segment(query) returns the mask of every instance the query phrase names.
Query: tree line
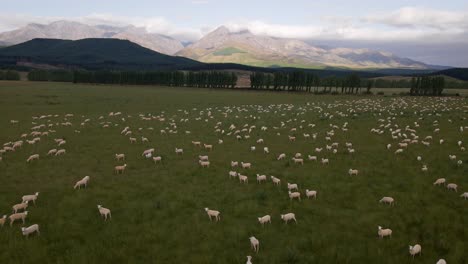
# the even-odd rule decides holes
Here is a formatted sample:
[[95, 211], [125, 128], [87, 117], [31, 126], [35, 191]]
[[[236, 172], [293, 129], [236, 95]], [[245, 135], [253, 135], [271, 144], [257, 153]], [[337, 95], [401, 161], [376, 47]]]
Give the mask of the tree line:
[[46, 81], [65, 82], [72, 82], [73, 80], [73, 72], [64, 70], [33, 70], [29, 72], [27, 76], [29, 81]]
[[445, 78], [441, 76], [429, 77], [431, 76], [425, 76], [421, 77], [414, 77], [411, 79], [410, 94], [411, 95], [427, 95], [440, 96], [445, 87]]
[[20, 80], [20, 75], [17, 71], [11, 70], [0, 70], [0, 80]]

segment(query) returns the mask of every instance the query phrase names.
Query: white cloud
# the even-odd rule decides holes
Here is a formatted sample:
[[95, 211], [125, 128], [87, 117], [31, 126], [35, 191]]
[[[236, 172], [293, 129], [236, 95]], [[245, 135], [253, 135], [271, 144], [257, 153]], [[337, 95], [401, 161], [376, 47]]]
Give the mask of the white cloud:
[[207, 0], [195, 0], [191, 1], [191, 3], [197, 5], [202, 5], [207, 4], [210, 2]]

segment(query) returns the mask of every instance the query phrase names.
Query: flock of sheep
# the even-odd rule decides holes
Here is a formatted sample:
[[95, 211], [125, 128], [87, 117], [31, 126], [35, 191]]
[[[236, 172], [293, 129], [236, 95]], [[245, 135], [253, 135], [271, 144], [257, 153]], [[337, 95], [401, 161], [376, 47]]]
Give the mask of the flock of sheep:
[[[217, 119], [212, 131], [218, 138], [216, 144], [190, 139], [193, 148], [209, 152], [222, 147], [226, 140], [254, 142], [247, 151], [255, 152], [261, 149], [266, 156], [270, 155], [274, 142], [268, 142], [262, 138], [250, 138], [261, 133], [273, 133], [279, 137], [286, 137], [293, 145], [300, 136], [307, 142], [314, 142], [318, 139], [325, 139], [325, 145], [311, 147], [310, 153], [277, 153], [271, 161], [275, 162], [290, 159], [295, 166], [302, 166], [308, 162], [319, 162], [323, 166], [329, 166], [334, 162], [337, 153], [345, 153], [350, 156], [356, 155], [357, 151], [352, 142], [339, 142], [334, 139], [336, 134], [341, 133], [345, 135], [351, 128], [351, 121], [340, 124], [333, 121], [334, 115], [345, 117], [355, 116], [357, 112], [381, 112], [375, 115], [376, 126], [370, 130], [370, 134], [385, 138], [389, 144], [382, 146], [382, 151], [392, 151], [396, 158], [414, 145], [421, 144], [429, 148], [434, 144], [445, 145], [447, 140], [437, 136], [444, 127], [440, 127], [437, 120], [432, 123], [433, 129], [431, 135], [424, 135], [418, 132], [420, 120], [436, 111], [443, 112], [447, 104], [457, 105], [448, 99], [440, 99], [428, 106], [416, 105], [408, 99], [394, 99], [393, 103], [384, 110], [375, 105], [369, 104], [364, 100], [354, 108], [346, 112], [329, 113], [323, 106], [308, 105], [298, 109], [297, 118], [281, 121], [280, 124], [264, 125], [258, 127], [254, 124], [225, 123]], [[94, 122], [103, 128], [111, 128], [116, 127], [122, 136], [128, 138], [129, 144], [138, 144], [153, 145], [153, 141], [144, 134], [145, 128], [126, 126], [123, 130], [118, 128], [118, 124], [109, 118], [117, 118], [122, 124], [134, 117], [117, 112], [112, 112], [94, 119], [74, 116], [74, 114], [33, 116], [31, 130], [20, 135], [18, 140], [4, 143], [0, 153], [0, 162], [9, 162], [1, 156], [13, 155], [20, 149], [24, 148], [24, 142], [31, 145], [46, 141], [61, 127], [76, 127], [75, 133], [79, 134], [81, 129]], [[269, 181], [280, 189], [283, 185], [281, 177], [249, 172], [255, 170], [255, 163], [245, 161], [232, 161], [226, 165], [227, 178], [237, 178], [240, 184], [249, 184], [249, 177], [256, 179], [256, 184], [262, 184]], [[0, 220], [2, 228], [9, 218], [10, 227], [19, 219], [25, 225], [31, 203], [35, 205], [39, 195], [39, 191], [32, 195], [23, 195], [21, 203], [12, 206], [13, 213], [9, 216], [5, 215]], [[192, 121], [187, 118], [176, 120], [165, 115], [140, 114], [137, 118], [142, 121], [159, 122], [167, 126], [159, 131], [159, 136], [181, 133], [190, 136], [192, 131], [179, 132], [177, 122], [186, 123]], [[292, 201], [302, 201], [302, 197], [319, 199], [319, 190], [311, 189], [312, 185], [299, 191], [299, 183], [286, 182], [284, 193]], [[458, 127], [459, 138], [454, 145], [446, 145], [455, 151], [448, 158], [448, 162], [452, 162], [458, 166], [463, 166], [464, 157], [467, 126]], [[323, 120], [328, 120], [329, 129], [323, 133], [314, 132], [314, 123], [301, 118], [301, 114], [310, 110], [321, 111]], [[63, 138], [55, 138], [53, 142], [55, 146], [44, 155], [55, 157], [68, 154], [64, 148], [69, 143]], [[163, 155], [156, 155], [155, 147], [144, 150], [139, 158], [151, 160], [156, 166], [163, 162]], [[398, 116], [403, 114], [403, 108], [406, 112], [413, 109], [414, 116], [419, 118], [411, 125], [402, 126], [398, 122]], [[121, 164], [114, 167], [114, 174], [125, 174], [127, 167], [125, 153], [118, 153], [112, 158]], [[448, 190], [458, 192], [458, 184], [443, 178], [434, 179], [433, 185], [445, 185]], [[196, 121], [207, 122], [214, 119], [214, 109], [200, 110]], [[296, 216], [295, 212], [285, 212], [277, 217], [286, 224], [290, 222], [298, 223], [298, 218], [307, 216]], [[247, 111], [245, 107], [226, 107], [222, 112], [222, 116], [236, 116], [238, 112]], [[203, 208], [211, 221], [222, 222], [220, 211], [208, 208]], [[197, 156], [199, 166], [210, 170], [210, 158], [205, 152]], [[40, 234], [38, 223], [21, 228], [22, 235], [27, 236], [35, 233]], [[86, 188], [90, 182], [91, 176], [85, 176], [74, 184], [70, 183], [70, 187], [77, 189]], [[270, 113], [284, 116], [277, 109], [274, 104], [267, 107], [257, 107], [257, 113]], [[377, 226], [377, 236], [381, 238], [392, 237], [393, 229]], [[111, 210], [97, 204], [98, 212], [105, 221], [112, 219]], [[351, 177], [358, 177], [365, 173], [365, 169], [350, 168], [342, 173]], [[248, 238], [253, 252], [258, 253], [260, 249], [260, 240], [253, 235]], [[413, 257], [422, 253], [422, 245], [409, 245], [409, 254]], [[274, 218], [269, 214], [256, 217], [260, 225], [270, 224]], [[432, 168], [418, 155], [414, 160], [419, 163], [423, 174]], [[33, 153], [24, 158], [27, 163], [40, 162], [41, 153]], [[396, 202], [393, 197], [385, 196], [377, 202], [395, 206]], [[184, 155], [184, 149], [174, 145], [174, 155]], [[468, 112], [467, 105], [460, 104], [460, 111]], [[295, 105], [281, 105], [279, 109], [295, 108]], [[25, 121], [11, 120], [11, 125], [15, 126]], [[154, 127], [145, 127], [154, 136]], [[459, 196], [468, 200], [468, 191]], [[247, 263], [252, 263], [252, 256], [247, 256]], [[63, 118], [62, 122], [54, 122], [54, 118]], [[438, 264], [446, 263], [444, 259], [439, 259]], [[189, 110], [178, 110], [186, 115]], [[250, 117], [253, 121], [256, 118], [253, 113]], [[300, 125], [290, 126], [295, 121]]]

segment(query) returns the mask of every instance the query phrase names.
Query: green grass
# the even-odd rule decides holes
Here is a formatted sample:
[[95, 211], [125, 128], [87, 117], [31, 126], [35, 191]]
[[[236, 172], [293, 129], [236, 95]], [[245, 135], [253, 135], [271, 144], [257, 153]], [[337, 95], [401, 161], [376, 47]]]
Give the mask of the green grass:
[[[41, 227], [41, 235], [25, 239], [20, 232], [21, 224], [0, 228], [0, 262], [8, 263], [245, 263], [247, 255], [253, 255], [253, 263], [434, 263], [442, 257], [449, 263], [468, 263], [468, 202], [458, 196], [468, 188], [468, 152], [461, 152], [455, 143], [459, 140], [468, 141], [466, 134], [458, 132], [459, 126], [466, 126], [466, 98], [449, 99], [445, 102], [435, 98], [404, 98], [341, 96], [318, 96], [301, 94], [180, 88], [124, 86], [81, 85], [53, 83], [0, 82], [0, 143], [17, 140], [22, 133], [28, 133], [33, 124], [63, 122], [64, 114], [73, 113], [72, 127], [53, 126], [56, 132], [35, 145], [26, 144], [19, 151], [5, 154], [0, 165], [0, 215], [11, 213], [11, 206], [19, 202], [22, 195], [41, 192], [36, 206], [30, 206], [26, 226], [37, 222]], [[428, 135], [435, 136], [431, 146], [411, 145], [400, 157], [385, 149], [385, 145], [392, 141], [388, 132], [383, 135], [370, 134], [370, 129], [379, 127], [378, 119], [387, 117], [391, 114], [397, 114], [393, 123], [402, 128], [418, 120], [420, 127], [416, 129], [421, 139]], [[346, 122], [350, 123], [348, 133], [336, 128], [333, 140], [340, 143], [338, 154], [322, 153], [317, 156], [331, 158], [329, 167], [306, 161], [304, 166], [295, 166], [289, 159], [294, 153], [313, 154], [316, 147], [324, 147], [327, 143], [324, 138], [332, 123], [340, 126]], [[232, 136], [214, 134], [216, 122], [222, 122], [221, 129], [227, 130], [232, 123], [241, 128], [244, 124], [257, 125], [249, 140], [238, 141]], [[252, 171], [238, 170], [249, 176], [249, 185], [242, 185], [236, 180], [227, 178], [231, 160], [253, 162]], [[307, 189], [318, 190], [318, 200], [288, 201], [286, 182], [298, 183], [302, 193]], [[52, 139], [66, 137], [66, 155], [61, 157], [46, 157], [47, 150], [57, 148]], [[274, 175], [282, 180], [282, 186], [278, 189], [270, 182], [260, 185], [255, 182], [255, 173]], [[459, 185], [459, 193], [449, 192], [444, 188], [432, 186], [432, 182], [441, 176]], [[119, 132], [126, 126], [130, 126], [136, 137], [145, 136], [152, 142], [132, 144]], [[163, 155], [163, 164], [157, 165], [141, 157], [142, 150], [154, 146], [157, 155]], [[113, 175], [113, 166], [123, 164], [113, 159], [115, 153], [126, 153], [127, 171], [122, 175]], [[218, 223], [210, 223], [203, 207], [220, 210], [222, 220]], [[280, 213], [295, 212], [299, 224], [284, 225], [279, 218]], [[92, 176], [88, 190], [72, 190], [74, 183], [86, 175]], [[422, 244], [424, 254], [412, 260], [408, 253], [408, 244]], [[112, 221], [104, 222], [99, 216], [96, 204], [112, 209]], [[393, 229], [393, 238], [381, 240], [377, 238], [377, 225]], [[191, 146], [192, 139], [214, 144], [214, 150], [210, 153]], [[211, 162], [210, 169], [200, 169], [197, 163], [199, 154], [208, 154]], [[253, 234], [261, 243], [259, 255], [251, 251], [248, 238]], [[171, 118], [177, 125], [178, 134], [160, 135], [159, 131], [169, 126]], [[166, 121], [142, 121], [137, 115], [149, 114], [166, 116]], [[378, 200], [384, 196], [393, 196], [397, 203], [394, 207], [379, 205]], [[262, 228], [255, 219], [266, 214], [272, 215], [272, 224]], [[33, 121], [31, 116], [56, 113], [61, 117]], [[427, 174], [421, 173], [421, 165], [415, 158], [420, 154], [430, 170]], [[352, 142], [356, 151], [354, 156], [345, 153], [344, 142]], [[262, 137], [272, 153], [268, 155], [262, 153], [263, 146], [254, 142]], [[42, 155], [39, 161], [26, 164], [25, 159], [34, 152]], [[453, 153], [465, 163], [459, 168], [447, 158]], [[318, 133], [317, 141], [303, 139], [302, 133]], [[111, 111], [122, 111], [126, 119], [106, 116]], [[352, 178], [346, 174], [349, 168], [360, 169], [360, 175]], [[432, 134], [434, 120], [439, 120], [440, 134]], [[287, 161], [277, 161], [276, 156], [284, 151], [288, 156]], [[174, 155], [174, 147], [184, 148], [183, 156]], [[225, 117], [221, 113], [234, 105], [236, 109]], [[297, 142], [288, 141], [287, 134], [297, 134]], [[341, 116], [353, 107], [357, 115]], [[85, 118], [91, 118], [90, 124], [79, 126]], [[432, 110], [421, 112], [423, 119], [414, 113], [425, 108]], [[111, 122], [111, 128], [102, 128], [102, 122]], [[10, 126], [10, 119], [20, 120], [19, 124]], [[402, 100], [409, 104], [404, 108], [397, 104]], [[259, 131], [262, 125], [270, 127], [266, 132]], [[249, 151], [252, 144], [257, 146], [257, 152]], [[274, 130], [282, 121], [286, 127]], [[224, 144], [217, 145], [218, 138], [224, 138]], [[288, 132], [293, 127], [297, 127], [298, 133]], [[443, 145], [437, 144], [440, 138], [446, 139]], [[333, 119], [326, 118], [325, 113], [333, 114]], [[315, 128], [307, 127], [309, 123], [317, 124]], [[189, 122], [179, 122], [187, 117]]]
[[246, 53], [246, 52], [237, 48], [233, 47], [228, 47], [221, 50], [217, 51], [212, 54], [215, 56], [229, 56], [233, 54], [240, 53]]

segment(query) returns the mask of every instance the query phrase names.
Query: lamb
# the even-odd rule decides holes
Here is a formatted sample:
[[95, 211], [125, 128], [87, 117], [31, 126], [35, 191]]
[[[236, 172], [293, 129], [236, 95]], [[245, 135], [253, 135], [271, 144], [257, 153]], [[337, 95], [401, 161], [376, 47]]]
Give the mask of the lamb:
[[241, 165], [243, 169], [250, 169], [251, 167], [251, 163], [247, 163], [241, 162]]
[[394, 205], [394, 198], [390, 197], [383, 197], [383, 198], [379, 200], [379, 204], [380, 203], [388, 204], [392, 206]]
[[249, 238], [251, 245], [252, 248], [257, 254], [259, 250], [259, 244], [260, 244], [258, 239], [257, 239], [253, 236]]
[[65, 149], [62, 149], [58, 150], [55, 154], [55, 156], [59, 156], [65, 154], [66, 154], [66, 150]]
[[3, 215], [2, 219], [1, 217], [0, 220], [0, 226], [3, 227], [6, 221], [7, 215]]
[[447, 189], [450, 190], [455, 190], [453, 191], [457, 192], [457, 188], [458, 188], [457, 184], [453, 183], [449, 183], [448, 185], [447, 183]]
[[464, 200], [468, 199], [468, 192], [464, 192], [464, 193], [460, 195], [460, 197], [466, 199]]
[[313, 197], [315, 200], [317, 197], [317, 191], [313, 190], [310, 190], [310, 192], [307, 188], [305, 192], [307, 198], [310, 199], [308, 198]]
[[294, 158], [293, 156], [292, 160], [293, 160], [295, 164], [299, 164], [303, 165], [304, 164], [304, 160], [301, 158]]
[[413, 246], [410, 245], [409, 248], [409, 253], [412, 255], [413, 259], [415, 255], [420, 254], [421, 256], [422, 252], [422, 247], [418, 244], [417, 244]]
[[234, 178], [237, 177], [237, 172], [233, 171], [229, 171], [229, 177], [232, 178], [230, 177]]
[[157, 157], [153, 157], [153, 159], [154, 163], [157, 163], [162, 161], [162, 157], [160, 156], [155, 156]]
[[294, 220], [297, 225], [297, 219], [296, 221], [295, 214], [293, 213], [288, 213], [286, 214], [281, 214], [281, 218], [285, 223], [286, 225], [289, 221]]
[[137, 139], [132, 137], [129, 138], [130, 143], [132, 143], [132, 144], [137, 142]]
[[359, 172], [358, 170], [354, 169], [349, 169], [348, 173], [350, 177], [351, 176], [356, 175], [357, 176]]
[[210, 162], [209, 161], [205, 161], [199, 160], [199, 163], [201, 167], [209, 167], [210, 166]]
[[33, 161], [34, 160], [38, 160], [39, 158], [39, 154], [34, 154], [30, 156], [27, 160], [27, 162]]
[[74, 186], [74, 189], [81, 189], [81, 186], [85, 186], [83, 187], [87, 188], [88, 180], [89, 182], [90, 178], [89, 176], [85, 176], [85, 177], [77, 182], [76, 183]]
[[29, 235], [35, 233], [36, 231], [38, 235], [40, 235], [39, 226], [38, 224], [34, 224], [26, 228], [24, 227], [21, 228], [22, 234], [27, 237], [29, 237]]
[[281, 184], [281, 180], [273, 176], [271, 176], [272, 182], [276, 185], [280, 185]]
[[308, 155], [308, 160], [311, 161], [317, 161], [317, 156], [314, 156]]
[[204, 148], [207, 150], [210, 150], [211, 151], [213, 147], [213, 145], [204, 144]]
[[220, 212], [215, 210], [210, 210], [209, 208], [205, 208], [205, 210], [209, 217], [210, 221], [212, 221], [212, 217], [214, 217], [216, 222], [218, 222], [220, 219]]
[[433, 184], [433, 185], [437, 185], [444, 184], [445, 186], [446, 180], [445, 178], [440, 178], [436, 180]]
[[121, 166], [115, 166], [114, 171], [116, 174], [123, 174], [125, 169], [127, 165], [128, 164], [125, 164]]
[[110, 209], [105, 208], [100, 205], [97, 205], [98, 210], [102, 218], [103, 216], [104, 218], [104, 220], [107, 221], [107, 220], [108, 215], [111, 220], [112, 218]]
[[271, 225], [271, 217], [270, 215], [266, 215], [262, 217], [258, 217], [258, 220], [261, 225], [264, 226], [265, 223], [270, 223]]
[[298, 185], [297, 184], [293, 184], [287, 183], [288, 190], [290, 191], [294, 190], [298, 190]]
[[33, 201], [34, 205], [37, 198], [38, 198], [39, 192], [34, 193], [36, 194], [30, 195], [24, 195], [22, 198], [22, 203], [24, 203], [28, 201], [29, 203], [29, 201]]
[[175, 153], [178, 154], [183, 154], [183, 149], [181, 149], [175, 148]]
[[209, 159], [209, 158], [206, 154], [205, 156], [199, 155], [198, 158], [199, 156], [199, 160], [204, 161], [208, 161]]
[[238, 167], [238, 161], [231, 161], [231, 167], [233, 168], [234, 167]]
[[117, 161], [119, 161], [123, 160], [124, 162], [125, 158], [125, 154], [115, 154], [115, 157]]
[[257, 183], [261, 183], [262, 181], [266, 181], [267, 177], [266, 179], [266, 175], [261, 175], [257, 174]]
[[26, 202], [14, 205], [12, 208], [14, 213], [16, 213], [21, 210], [23, 210], [23, 211], [28, 207], [28, 203], [29, 203], [27, 200]]
[[142, 142], [149, 142], [148, 138], [142, 136], [141, 139]]
[[57, 151], [57, 149], [52, 149], [48, 151], [47, 156], [51, 155], [55, 155]]
[[322, 158], [321, 161], [322, 164], [325, 165], [329, 164], [329, 159]]
[[15, 213], [9, 216], [10, 222], [10, 226], [12, 226], [15, 221], [21, 219], [23, 223], [24, 224], [25, 224], [25, 220], [28, 214], [28, 211], [24, 211], [26, 212], [19, 213]]
[[289, 191], [288, 193], [291, 201], [292, 199], [297, 198], [300, 202], [301, 200], [300, 193], [298, 192], [293, 192]]
[[238, 174], [238, 176], [240, 183], [248, 183], [248, 177], [244, 175]]
[[283, 153], [278, 156], [277, 160], [281, 160], [285, 158], [286, 156], [287, 155]]
[[380, 226], [378, 226], [378, 236], [383, 239], [384, 237], [389, 236], [391, 239], [392, 231], [391, 229], [382, 229], [382, 227]]

